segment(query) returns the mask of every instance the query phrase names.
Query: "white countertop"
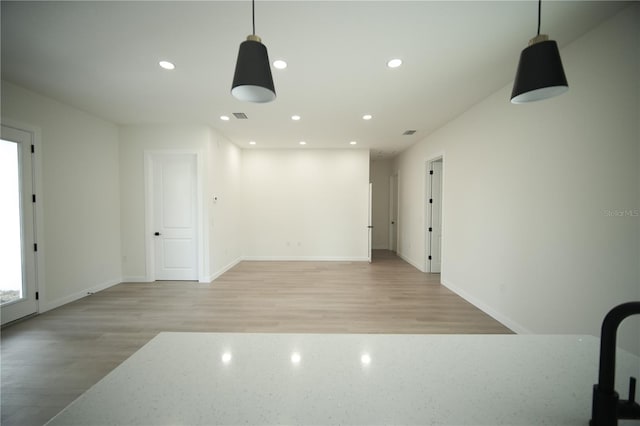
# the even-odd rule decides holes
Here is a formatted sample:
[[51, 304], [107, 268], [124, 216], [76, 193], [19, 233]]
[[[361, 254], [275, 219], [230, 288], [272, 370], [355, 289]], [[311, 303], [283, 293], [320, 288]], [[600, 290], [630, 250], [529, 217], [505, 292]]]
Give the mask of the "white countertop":
[[[587, 425], [591, 412], [592, 385], [597, 381], [599, 339], [588, 336], [478, 335], [278, 334], [208, 333], [161, 333], [50, 421], [47, 425], [103, 425], [328, 424], [513, 425]], [[626, 398], [629, 375], [640, 376], [640, 358], [619, 349], [615, 388]]]

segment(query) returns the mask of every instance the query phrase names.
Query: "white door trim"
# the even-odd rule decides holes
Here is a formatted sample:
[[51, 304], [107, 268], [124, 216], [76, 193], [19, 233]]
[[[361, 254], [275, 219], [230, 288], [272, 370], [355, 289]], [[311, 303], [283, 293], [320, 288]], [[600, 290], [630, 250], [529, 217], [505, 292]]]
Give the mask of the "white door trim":
[[[424, 252], [425, 272], [431, 272], [431, 263], [429, 259], [430, 251], [430, 233], [428, 229], [431, 222], [431, 210], [429, 200], [429, 190], [431, 182], [431, 178], [429, 172], [431, 169], [431, 164], [438, 161], [442, 161], [442, 168], [441, 185], [442, 187], [440, 204], [441, 212], [444, 212], [444, 203], [445, 197], [444, 190], [445, 168], [444, 153], [440, 153], [427, 159], [425, 163], [425, 180], [424, 193], [425, 199], [424, 206], [425, 210], [424, 219], [425, 217], [424, 226], [425, 234], [424, 243]], [[440, 245], [441, 259], [441, 266], [444, 262], [443, 261], [444, 247], [445, 241], [443, 237]], [[441, 214], [441, 228], [444, 229], [444, 223], [445, 221], [444, 214]]]
[[204, 234], [204, 209], [203, 190], [204, 180], [203, 153], [197, 150], [181, 149], [169, 149], [165, 150], [144, 150], [144, 157], [145, 204], [145, 253], [146, 281], [151, 282], [155, 281], [155, 248], [153, 234], [154, 215], [153, 202], [153, 156], [177, 154], [192, 154], [196, 156], [197, 179], [196, 186], [196, 253], [198, 282], [209, 282], [204, 271], [208, 270], [208, 254], [206, 248], [205, 240], [208, 234]]

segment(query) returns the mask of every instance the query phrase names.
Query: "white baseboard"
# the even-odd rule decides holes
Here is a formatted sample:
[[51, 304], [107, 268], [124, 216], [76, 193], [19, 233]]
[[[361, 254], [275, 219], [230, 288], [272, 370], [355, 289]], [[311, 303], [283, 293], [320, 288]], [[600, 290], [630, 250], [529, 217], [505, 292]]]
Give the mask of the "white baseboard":
[[456, 285], [441, 278], [441, 283], [450, 290], [458, 295], [479, 309], [518, 334], [533, 334], [533, 332], [515, 321], [499, 312], [476, 297], [470, 294]]
[[87, 296], [92, 293], [95, 293], [101, 291], [118, 284], [122, 282], [122, 279], [114, 279], [116, 280], [111, 280], [75, 293], [52, 301], [47, 301], [41, 300], [39, 303], [39, 313], [43, 313]]
[[128, 283], [133, 283], [148, 282], [152, 282], [148, 280], [146, 276], [126, 276], [124, 277], [123, 278], [123, 282]]
[[243, 260], [240, 256], [238, 258], [228, 264], [213, 274], [205, 278], [209, 281], [202, 281], [200, 282], [210, 283], [235, 266]]
[[419, 263], [408, 257], [399, 252], [395, 253], [402, 259], [413, 266], [417, 269], [422, 272], [426, 272], [424, 269], [424, 265], [420, 265]]
[[321, 261], [344, 262], [368, 262], [368, 257], [335, 257], [313, 256], [246, 256], [241, 260], [252, 261]]

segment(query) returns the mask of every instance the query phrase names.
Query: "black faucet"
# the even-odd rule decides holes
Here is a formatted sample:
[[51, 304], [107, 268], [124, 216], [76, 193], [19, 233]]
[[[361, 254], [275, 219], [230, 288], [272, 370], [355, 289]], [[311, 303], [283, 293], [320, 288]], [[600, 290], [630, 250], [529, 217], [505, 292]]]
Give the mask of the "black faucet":
[[590, 426], [616, 426], [619, 419], [640, 419], [640, 406], [635, 400], [635, 392], [636, 378], [630, 377], [629, 400], [619, 400], [619, 394], [614, 390], [615, 376], [616, 350], [616, 335], [619, 324], [628, 316], [640, 314], [640, 301], [624, 303], [613, 308], [604, 318], [601, 331], [600, 358], [598, 384], [593, 385], [592, 417], [590, 421]]

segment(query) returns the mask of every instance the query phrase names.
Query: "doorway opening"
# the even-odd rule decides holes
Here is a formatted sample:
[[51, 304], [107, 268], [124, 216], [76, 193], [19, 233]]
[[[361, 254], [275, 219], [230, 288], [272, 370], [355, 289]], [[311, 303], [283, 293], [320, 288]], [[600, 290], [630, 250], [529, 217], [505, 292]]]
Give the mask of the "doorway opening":
[[444, 164], [443, 157], [439, 157], [427, 163], [426, 219], [427, 228], [426, 231], [426, 271], [432, 273], [440, 273], [442, 262], [442, 210], [443, 188], [443, 170]]

